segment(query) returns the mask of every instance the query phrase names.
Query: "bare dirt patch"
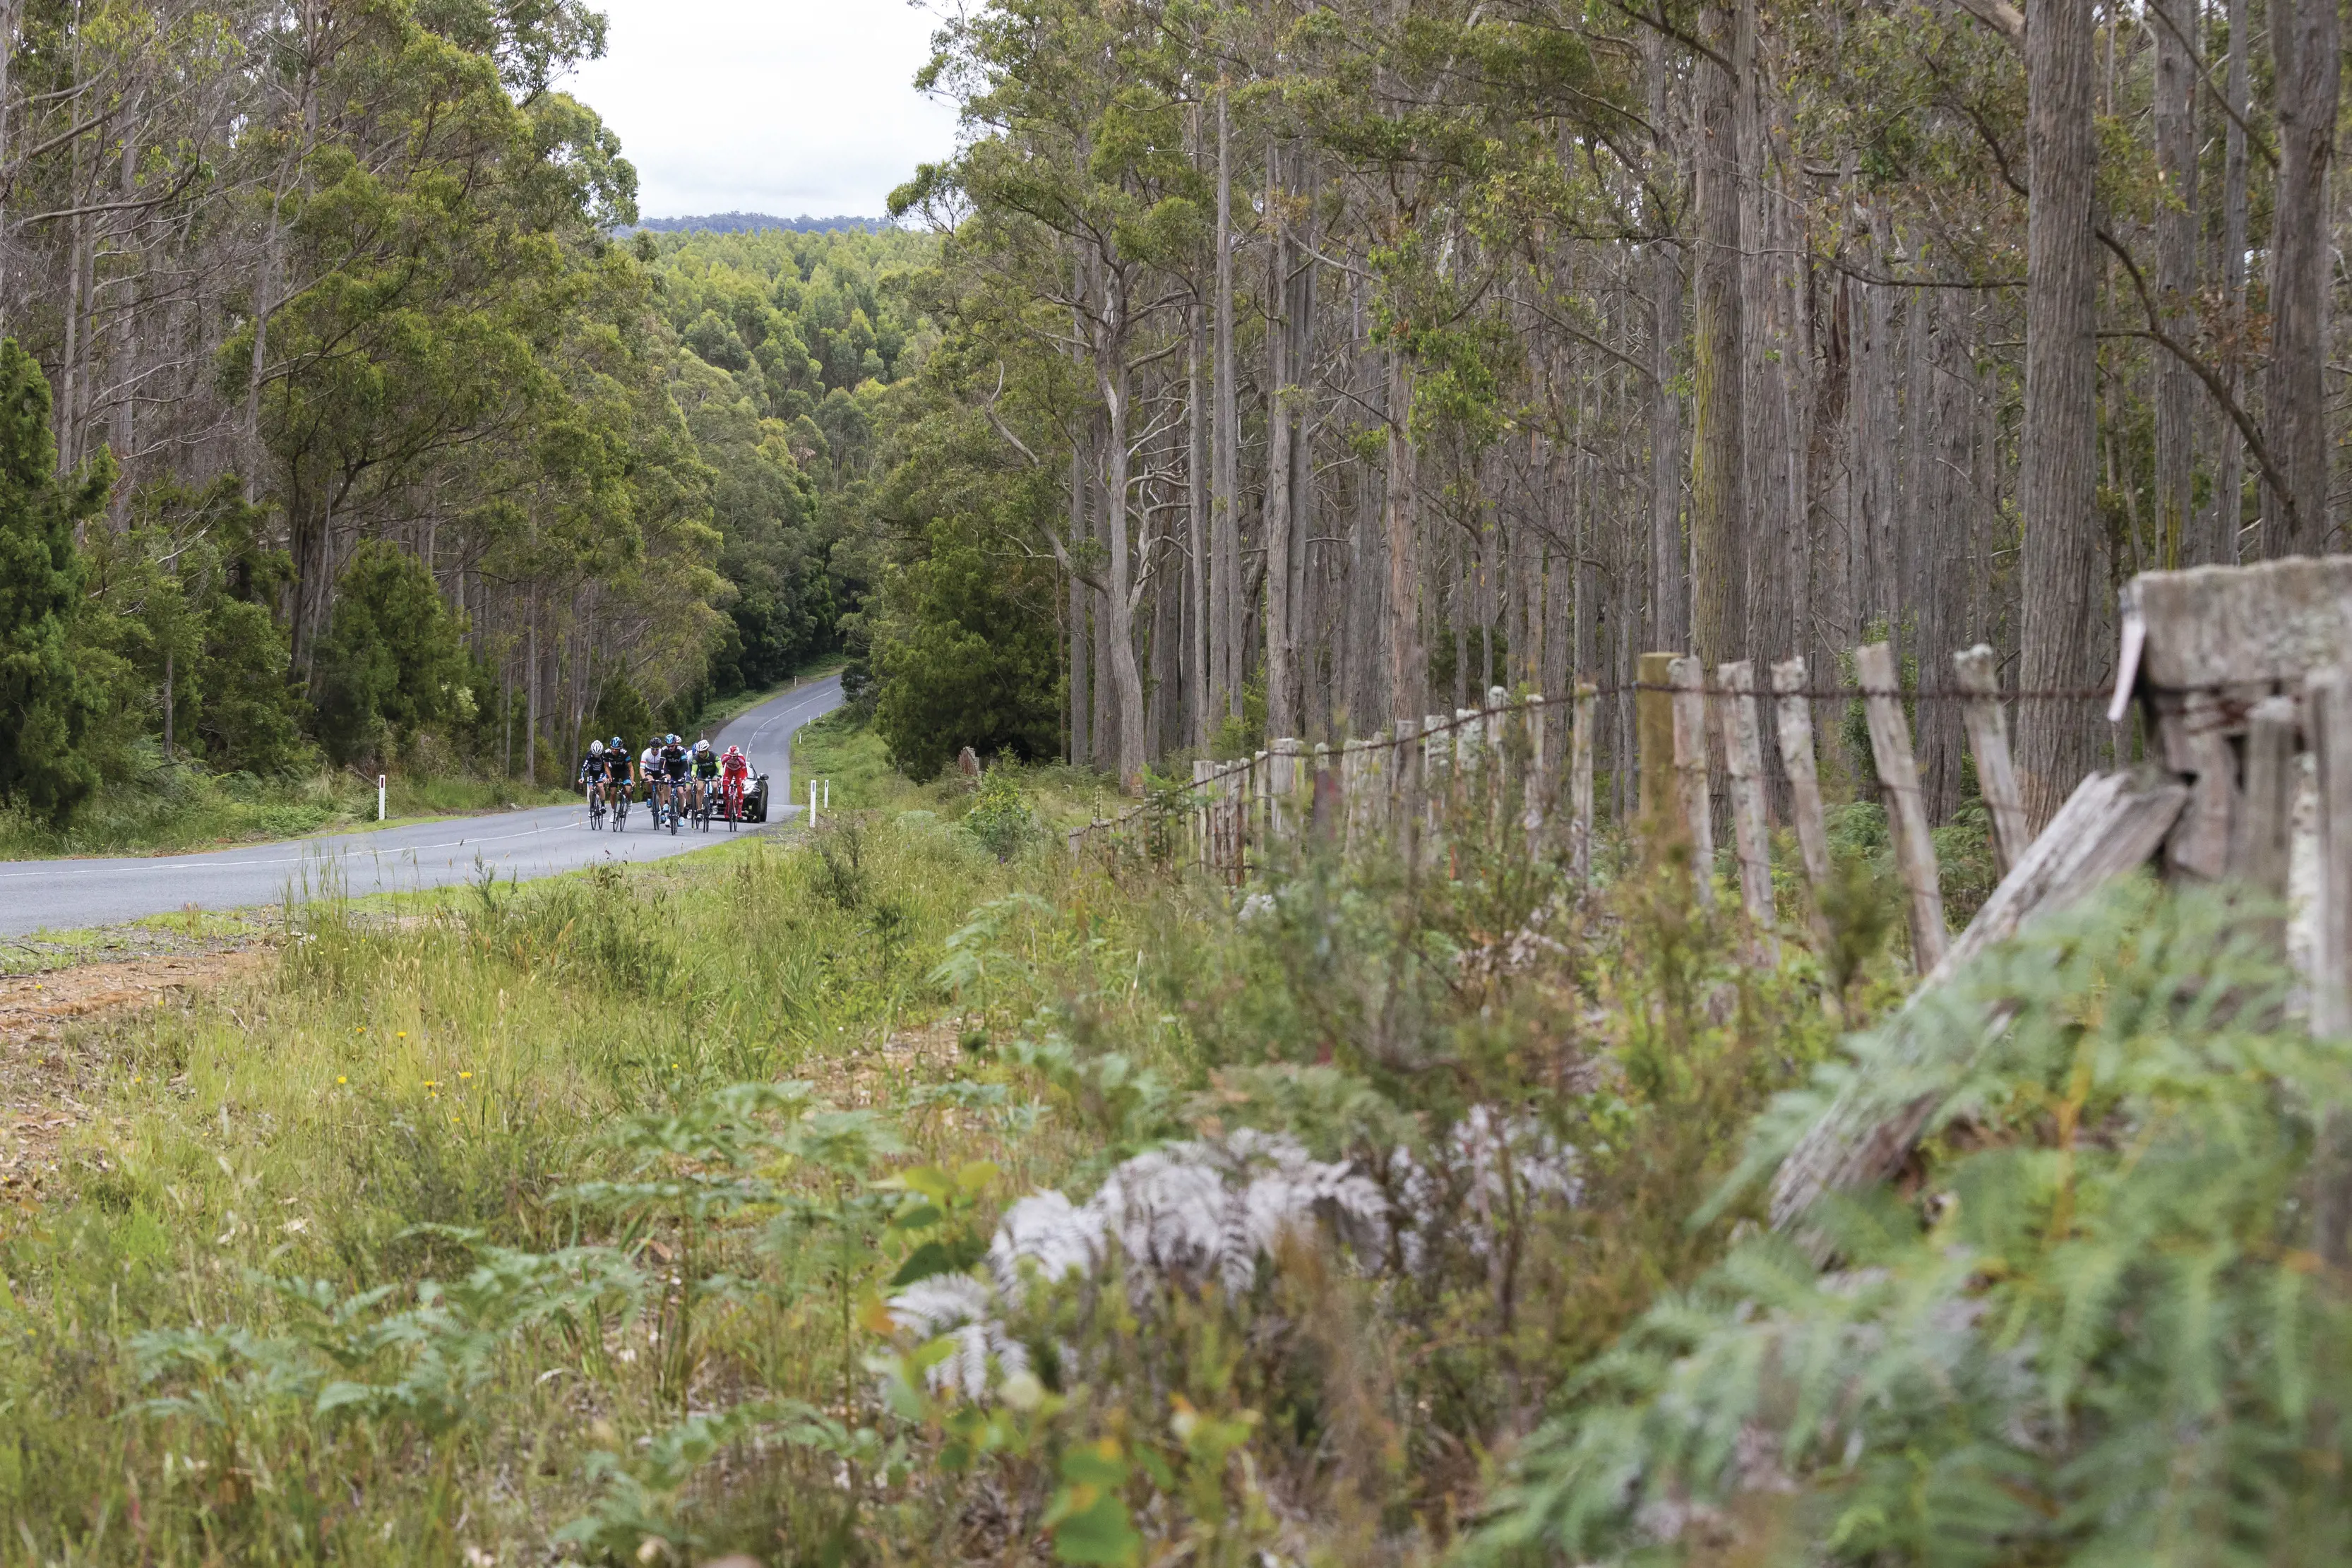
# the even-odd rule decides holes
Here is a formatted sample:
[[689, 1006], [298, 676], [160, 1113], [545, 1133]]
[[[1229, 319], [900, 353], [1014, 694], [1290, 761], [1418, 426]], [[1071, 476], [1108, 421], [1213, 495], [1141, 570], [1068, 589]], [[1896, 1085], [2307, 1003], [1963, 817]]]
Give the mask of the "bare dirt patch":
[[183, 1005], [193, 995], [257, 971], [270, 956], [265, 950], [249, 947], [93, 963], [17, 977], [0, 977], [0, 1201], [29, 1199], [57, 1166], [57, 1152], [69, 1132], [93, 1118], [100, 1061], [83, 1043], [90, 1031], [116, 1027], [160, 1005]]

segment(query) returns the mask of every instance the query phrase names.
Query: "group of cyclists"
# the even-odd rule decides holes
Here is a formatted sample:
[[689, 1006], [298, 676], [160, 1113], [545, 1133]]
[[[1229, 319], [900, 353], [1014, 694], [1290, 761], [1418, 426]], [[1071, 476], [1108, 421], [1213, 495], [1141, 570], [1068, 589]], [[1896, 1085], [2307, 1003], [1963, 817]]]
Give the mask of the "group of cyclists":
[[630, 806], [640, 786], [653, 810], [654, 829], [677, 831], [683, 820], [695, 820], [706, 828], [713, 816], [723, 816], [731, 829], [743, 817], [743, 797], [751, 777], [751, 763], [739, 746], [717, 755], [707, 737], [688, 745], [674, 732], [650, 739], [634, 763], [621, 737], [592, 741], [580, 767], [577, 782], [587, 791], [592, 828], [601, 829], [609, 811], [614, 831], [623, 831]]

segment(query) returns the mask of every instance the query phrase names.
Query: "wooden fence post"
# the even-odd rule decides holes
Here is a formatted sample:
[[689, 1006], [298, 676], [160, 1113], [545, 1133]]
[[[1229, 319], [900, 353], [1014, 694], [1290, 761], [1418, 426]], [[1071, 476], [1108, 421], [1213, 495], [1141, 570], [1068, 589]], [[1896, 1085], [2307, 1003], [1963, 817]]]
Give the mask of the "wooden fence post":
[[2305, 729], [2316, 767], [2317, 873], [2315, 905], [2310, 1018], [2313, 1034], [2336, 1040], [2352, 1037], [2352, 687], [2341, 668], [2313, 672], [2305, 679], [2304, 696]]
[[1591, 883], [1594, 807], [1593, 766], [1593, 727], [1597, 706], [1597, 688], [1591, 684], [1579, 684], [1575, 690], [1570, 770], [1570, 872], [1581, 887]]
[[1674, 769], [1674, 736], [1672, 666], [1676, 654], [1654, 651], [1641, 655], [1635, 706], [1638, 768], [1638, 803], [1641, 831], [1654, 853], [1676, 834], [1678, 783]]
[[1673, 750], [1684, 829], [1692, 850], [1694, 880], [1700, 904], [1714, 906], [1714, 847], [1703, 665], [1695, 656], [1675, 658], [1671, 665]]
[[1810, 704], [1806, 694], [1807, 663], [1801, 656], [1772, 665], [1771, 675], [1776, 696], [1778, 738], [1785, 770], [1790, 780], [1795, 830], [1811, 891], [1811, 921], [1817, 943], [1825, 950], [1832, 935], [1821, 904], [1821, 894], [1832, 875], [1823, 806], [1819, 782]]
[[1549, 710], [1544, 697], [1539, 694], [1529, 694], [1522, 708], [1528, 745], [1523, 804], [1523, 824], [1531, 848], [1547, 841], [1549, 819], [1557, 812], [1558, 802], [1548, 766], [1546, 728]]
[[[2292, 697], [2271, 695], [2255, 704], [2251, 712], [2245, 750], [2245, 801], [2231, 850], [2231, 875], [2273, 901], [2283, 902], [2287, 894], [2294, 782], [2293, 761], [2297, 727], [2297, 705]], [[2282, 915], [2265, 915], [2258, 927], [2271, 950], [2283, 956], [2284, 952], [2284, 923]]]
[[1996, 660], [1992, 649], [1981, 643], [1952, 655], [1960, 682], [1968, 695], [1963, 717], [1976, 761], [1979, 791], [1992, 820], [1994, 843], [2000, 870], [2004, 876], [2021, 861], [2032, 838], [2011, 759], [2004, 719], [2000, 707]]
[[1766, 963], [1778, 963], [1777, 943], [1771, 933], [1775, 916], [1764, 773], [1753, 664], [1743, 660], [1718, 665], [1717, 709], [1729, 780], [1736, 849], [1739, 863], [1743, 905], [1748, 917], [1759, 928], [1760, 954]]
[[1191, 836], [1194, 862], [1204, 868], [1209, 864], [1210, 813], [1208, 782], [1215, 771], [1216, 764], [1211, 759], [1196, 758], [1192, 762], [1192, 808], [1189, 813]]
[[1411, 716], [1396, 718], [1391, 751], [1391, 818], [1389, 829], [1395, 850], [1411, 865], [1417, 852], [1422, 819], [1423, 758], [1419, 722]]
[[1857, 649], [1857, 664], [1876, 767], [1886, 793], [1887, 816], [1900, 867], [1909, 891], [1915, 966], [1924, 976], [1941, 960], [1948, 947], [1937, 864], [1921, 794], [1892, 649], [1886, 643], [1874, 643]]

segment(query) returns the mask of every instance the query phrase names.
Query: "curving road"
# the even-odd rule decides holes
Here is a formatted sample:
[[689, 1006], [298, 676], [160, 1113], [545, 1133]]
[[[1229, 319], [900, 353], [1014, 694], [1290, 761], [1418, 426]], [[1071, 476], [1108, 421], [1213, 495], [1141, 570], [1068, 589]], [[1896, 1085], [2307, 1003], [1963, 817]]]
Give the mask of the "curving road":
[[[192, 904], [208, 909], [250, 907], [341, 882], [351, 895], [423, 889], [477, 880], [487, 871], [503, 879], [529, 880], [602, 863], [647, 862], [711, 846], [726, 834], [653, 832], [650, 814], [640, 803], [624, 834], [589, 831], [583, 805], [541, 808], [467, 818], [446, 818], [366, 832], [336, 834], [181, 856], [0, 862], [0, 936], [81, 928], [182, 910]], [[771, 776], [771, 826], [793, 820], [805, 808], [793, 804], [789, 747], [795, 729], [839, 706], [844, 699], [837, 674], [765, 702], [722, 727], [711, 738], [719, 750], [735, 744]]]

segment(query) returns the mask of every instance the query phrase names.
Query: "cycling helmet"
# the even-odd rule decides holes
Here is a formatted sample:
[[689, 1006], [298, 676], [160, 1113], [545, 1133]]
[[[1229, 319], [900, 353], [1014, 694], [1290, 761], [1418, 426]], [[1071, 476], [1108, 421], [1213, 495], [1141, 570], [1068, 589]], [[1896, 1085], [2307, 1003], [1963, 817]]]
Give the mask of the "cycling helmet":
[[625, 742], [620, 736], [616, 735], [609, 741], [609, 747], [614, 750], [625, 750]]
[[602, 756], [605, 749], [604, 744], [601, 739], [593, 740], [589, 748], [590, 756]]
[[709, 741], [705, 738], [699, 740], [696, 743], [695, 749], [698, 754], [708, 754], [712, 749]]
[[743, 756], [740, 747], [730, 745], [725, 755], [731, 758]]
[[675, 732], [666, 735], [666, 744], [672, 745], [678, 745], [680, 738]]

